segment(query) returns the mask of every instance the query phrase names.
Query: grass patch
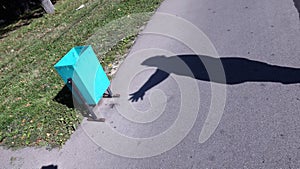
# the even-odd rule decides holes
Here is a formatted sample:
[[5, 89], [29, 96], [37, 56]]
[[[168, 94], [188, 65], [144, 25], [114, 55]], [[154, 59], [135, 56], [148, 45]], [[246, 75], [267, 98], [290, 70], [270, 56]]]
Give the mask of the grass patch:
[[[154, 11], [158, 6], [162, 0], [61, 0], [56, 3], [56, 13], [53, 15], [45, 15], [40, 18], [33, 19], [29, 25], [23, 26], [11, 32], [6, 33], [0, 40], [1, 45], [0, 56], [0, 144], [9, 147], [38, 146], [51, 146], [53, 147], [63, 145], [73, 132], [81, 121], [81, 117], [74, 110], [52, 100], [56, 95], [64, 86], [63, 82], [53, 69], [53, 65], [68, 51], [75, 46], [85, 45], [90, 37], [96, 33], [99, 29], [112, 21], [124, 16], [134, 13]], [[115, 45], [109, 48], [108, 52], [101, 52], [98, 56], [105, 68], [109, 69], [116, 59], [115, 55], [124, 55], [130, 47], [135, 36], [134, 35], [124, 38]], [[80, 10], [74, 10], [82, 4], [86, 4], [84, 8]], [[102, 42], [96, 41], [92, 41], [100, 46]]]

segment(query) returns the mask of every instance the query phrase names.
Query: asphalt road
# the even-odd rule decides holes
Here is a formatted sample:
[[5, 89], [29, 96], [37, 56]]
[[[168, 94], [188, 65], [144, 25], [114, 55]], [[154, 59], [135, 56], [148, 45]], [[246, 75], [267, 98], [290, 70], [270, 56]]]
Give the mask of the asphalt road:
[[49, 152], [41, 149], [25, 149], [16, 152], [1, 150], [0, 158], [5, 168], [38, 168], [44, 165], [54, 164], [61, 168], [127, 168], [292, 168], [300, 168], [300, 40], [300, 28], [299, 15], [293, 1], [261, 0], [248, 1], [244, 0], [166, 0], [138, 38], [128, 57], [121, 66], [112, 83], [112, 91], [122, 94], [120, 98], [107, 100], [95, 109], [108, 120], [104, 123], [93, 123], [84, 121], [81, 127], [72, 136], [62, 150], [53, 150]]

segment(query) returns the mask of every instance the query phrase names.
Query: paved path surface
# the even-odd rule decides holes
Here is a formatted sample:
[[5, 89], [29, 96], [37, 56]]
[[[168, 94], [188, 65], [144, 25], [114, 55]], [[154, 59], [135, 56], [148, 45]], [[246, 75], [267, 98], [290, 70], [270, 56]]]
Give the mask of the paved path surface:
[[[30, 148], [14, 151], [1, 149], [0, 158], [0, 168], [39, 168], [50, 164], [57, 165], [58, 169], [77, 168], [125, 168], [252, 168], [300, 168], [300, 70], [300, 40], [300, 30], [299, 15], [292, 0], [283, 1], [269, 0], [241, 1], [231, 0], [167, 0], [159, 7], [159, 12], [168, 13], [172, 15], [155, 15], [137, 41], [130, 54], [121, 67], [112, 83], [113, 90], [122, 94], [120, 99], [112, 99], [104, 101], [102, 106], [95, 108], [108, 120], [104, 123], [91, 123], [85, 121], [61, 150], [55, 149], [51, 151]], [[221, 76], [211, 78], [213, 82], [209, 82], [205, 72], [198, 75], [198, 71], [203, 71], [202, 61], [212, 67], [212, 74], [217, 73], [220, 67], [214, 65], [222, 62], [227, 79], [226, 85]], [[172, 124], [179, 124], [179, 128], [163, 139], [158, 139], [172, 129]], [[189, 27], [190, 23], [207, 36], [210, 40], [211, 44], [205, 38]], [[186, 72], [180, 63], [189, 66], [195, 77]], [[128, 94], [138, 91], [131, 100], [138, 101], [133, 103], [128, 101]], [[200, 135], [205, 127], [212, 131]], [[212, 93], [214, 85], [222, 89]], [[126, 137], [115, 135], [110, 131], [116, 131]], [[218, 113], [210, 119], [212, 109]], [[170, 37], [175, 32], [181, 39]], [[158, 72], [157, 68], [164, 69], [164, 72]], [[226, 97], [221, 94], [226, 89]], [[138, 121], [141, 123], [133, 122], [127, 119]], [[139, 157], [157, 155], [146, 158]], [[225, 99], [225, 104], [219, 104]], [[213, 43], [216, 51], [211, 47]], [[143, 140], [131, 138], [145, 138]], [[181, 27], [183, 22], [185, 26]]]

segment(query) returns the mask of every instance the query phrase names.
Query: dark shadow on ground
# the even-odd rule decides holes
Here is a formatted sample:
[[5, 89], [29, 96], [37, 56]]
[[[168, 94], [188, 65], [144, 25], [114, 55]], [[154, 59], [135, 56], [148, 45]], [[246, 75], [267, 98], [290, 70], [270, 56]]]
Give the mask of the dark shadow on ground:
[[44, 12], [42, 9], [36, 9], [35, 11], [29, 14], [26, 14], [20, 17], [18, 17], [8, 18], [4, 23], [0, 23], [0, 39], [4, 38], [8, 32], [14, 31], [15, 30], [23, 26], [29, 25], [32, 21], [33, 19], [38, 18], [43, 16]]
[[[88, 105], [85, 101], [82, 95], [74, 90], [76, 89], [75, 86], [72, 85], [72, 87], [68, 86], [70, 84], [66, 85], [61, 89], [61, 90], [53, 99], [53, 101], [57, 102], [68, 107], [69, 108], [76, 109], [76, 113], [77, 112], [81, 113], [83, 117], [88, 117], [88, 118], [92, 117], [93, 118], [97, 118], [93, 111], [93, 109], [95, 105]], [[72, 92], [73, 89], [73, 94]]]
[[40, 169], [58, 169], [58, 166], [56, 165], [49, 165], [47, 166], [42, 166], [42, 168]]
[[[33, 19], [41, 17], [45, 14], [45, 12], [41, 6], [40, 4], [40, 0], [1, 0], [0, 3], [0, 39], [6, 37], [8, 33], [17, 29], [23, 26], [29, 25], [32, 21]], [[58, 0], [51, 0], [51, 1], [54, 5], [57, 1]]]
[[72, 87], [68, 87], [68, 85], [64, 85], [64, 86], [59, 92], [53, 99], [53, 101], [57, 102], [68, 107], [69, 108], [75, 109], [75, 107], [77, 111], [83, 114], [84, 117], [89, 117], [87, 113], [88, 113], [88, 109], [92, 109], [94, 105], [87, 105], [84, 100], [81, 100], [79, 96], [74, 92], [73, 94], [72, 91]]
[[67, 86], [66, 84], [61, 90], [54, 98], [53, 100], [61, 104], [65, 105], [69, 108], [74, 108], [74, 105], [73, 100], [72, 93], [68, 87]]
[[294, 2], [294, 4], [298, 12], [299, 18], [300, 20], [300, 0], [293, 0]]
[[[286, 84], [291, 84], [300, 83], [300, 69], [298, 68], [285, 67], [276, 65], [272, 65], [262, 62], [251, 60], [244, 58], [231, 57], [221, 58], [214, 58], [209, 56], [197, 55], [181, 55], [177, 56], [170, 56], [172, 57], [158, 56], [152, 57], [144, 61], [142, 64], [151, 67], [157, 67], [156, 71], [139, 90], [134, 93], [130, 94], [130, 99], [133, 103], [140, 99], [142, 100], [146, 91], [157, 85], [167, 78], [171, 73], [182, 76], [187, 76], [199, 80], [231, 85], [239, 84], [247, 82], [270, 82]], [[210, 70], [208, 75], [208, 70]], [[221, 67], [222, 64], [223, 70]]]

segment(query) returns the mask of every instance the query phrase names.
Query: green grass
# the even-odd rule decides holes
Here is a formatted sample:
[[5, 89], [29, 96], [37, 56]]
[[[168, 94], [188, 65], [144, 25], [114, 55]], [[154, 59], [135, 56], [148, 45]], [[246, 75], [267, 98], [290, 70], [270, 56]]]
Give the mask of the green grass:
[[[31, 20], [30, 24], [19, 28], [6, 34], [0, 41], [1, 45], [0, 54], [0, 144], [9, 147], [38, 146], [62, 146], [75, 130], [81, 120], [81, 116], [74, 110], [52, 100], [64, 85], [62, 81], [52, 67], [63, 55], [73, 47], [83, 45], [90, 41], [89, 38], [97, 32], [102, 27], [114, 20], [133, 13], [146, 12], [154, 11], [158, 6], [162, 0], [59, 0], [56, 5], [56, 13], [53, 15], [44, 15], [43, 17]], [[113, 63], [117, 55], [124, 55], [128, 50], [134, 40], [135, 34], [122, 39], [107, 51], [98, 52], [98, 57], [105, 68], [109, 69], [109, 65]], [[86, 4], [82, 10], [75, 11], [82, 4]], [[100, 45], [104, 42], [94, 40], [93, 43]], [[15, 26], [10, 24], [8, 27]]]

